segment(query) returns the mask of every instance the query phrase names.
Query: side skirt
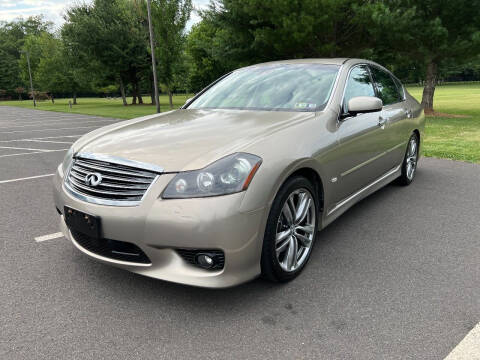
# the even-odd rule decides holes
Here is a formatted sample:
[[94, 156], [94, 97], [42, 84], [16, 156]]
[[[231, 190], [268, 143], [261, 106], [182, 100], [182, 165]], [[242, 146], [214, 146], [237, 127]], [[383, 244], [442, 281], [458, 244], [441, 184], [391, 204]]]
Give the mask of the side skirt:
[[337, 203], [330, 209], [327, 212], [322, 225], [322, 228], [324, 228], [348, 209], [356, 203], [383, 187], [401, 175], [401, 163], [387, 172], [366, 186], [344, 199]]

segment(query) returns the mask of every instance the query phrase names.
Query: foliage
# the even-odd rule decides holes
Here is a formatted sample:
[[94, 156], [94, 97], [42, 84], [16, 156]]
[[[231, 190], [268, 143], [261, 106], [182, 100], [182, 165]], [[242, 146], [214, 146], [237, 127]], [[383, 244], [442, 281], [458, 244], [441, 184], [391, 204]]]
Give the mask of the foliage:
[[[436, 83], [443, 78], [459, 80], [480, 80], [480, 0], [312, 0], [212, 0], [209, 8], [200, 12], [201, 20], [186, 33], [185, 28], [192, 10], [192, 0], [152, 0], [152, 12], [159, 80], [165, 92], [179, 91], [196, 91], [236, 68], [260, 62], [289, 58], [324, 57], [361, 57], [375, 60], [385, 65], [404, 81], [415, 83], [425, 82], [423, 98], [426, 110], [433, 109], [433, 97]], [[78, 2], [66, 11], [65, 23], [58, 33], [53, 33], [51, 24], [38, 17], [0, 23], [0, 89], [6, 89], [6, 95], [18, 96], [14, 89], [18, 87], [29, 88], [28, 71], [25, 50], [29, 53], [35, 89], [58, 94], [99, 93], [108, 94], [103, 88], [108, 86], [133, 95], [132, 102], [142, 102], [141, 93], [152, 93], [153, 86], [146, 6], [145, 0], [94, 0], [88, 3]]]
[[0, 23], [0, 88], [7, 89], [8, 93], [13, 93], [13, 89], [19, 86], [24, 86], [27, 84], [21, 75], [24, 70], [23, 65], [19, 60], [21, 55], [20, 51], [23, 49], [26, 39], [30, 36], [38, 35], [49, 32], [52, 24], [43, 20], [42, 17], [29, 17], [27, 20], [21, 19], [16, 21]]
[[193, 28], [188, 39], [187, 48], [192, 61], [191, 81], [196, 90], [206, 85], [215, 78], [218, 72], [224, 73], [237, 67], [260, 62], [289, 58], [328, 57], [357, 56], [368, 46], [368, 40], [364, 35], [364, 30], [357, 14], [359, 0], [278, 0], [265, 1], [261, 0], [223, 0], [212, 4], [210, 8], [202, 13], [202, 22]]
[[187, 39], [187, 50], [189, 69], [189, 82], [191, 90], [198, 91], [226, 73], [240, 66], [240, 62], [234, 60], [229, 56], [224, 56], [220, 50], [223, 46], [220, 43], [220, 33], [225, 31], [217, 27], [210, 21], [206, 19], [193, 26]]
[[140, 73], [149, 66], [148, 55], [146, 50], [147, 36], [143, 28], [134, 2], [126, 0], [95, 0], [92, 5], [82, 4], [67, 10], [66, 21], [62, 29], [62, 36], [65, 40], [70, 51], [85, 61], [92, 60], [98, 72], [108, 79], [113, 80], [117, 79], [123, 83], [132, 82], [135, 93], [137, 91]]
[[164, 83], [168, 89], [172, 88], [177, 68], [182, 65], [182, 54], [184, 39], [184, 30], [192, 9], [192, 4], [191, 0], [153, 0], [151, 7], [156, 49], [156, 56], [158, 60], [158, 69], [160, 82]]
[[90, 90], [91, 88], [89, 83], [85, 81], [88, 77], [86, 73], [82, 73], [82, 68], [72, 66], [68, 50], [62, 41], [52, 36], [43, 35], [36, 38], [36, 42], [40, 48], [39, 61], [34, 73], [35, 83], [42, 89], [50, 93], [71, 94], [74, 98], [76, 93], [82, 90]]
[[362, 57], [376, 60], [386, 65], [404, 79], [415, 82], [426, 80], [425, 106], [433, 108], [433, 93], [436, 82], [442, 73], [449, 75], [454, 67], [457, 74], [462, 71], [462, 65], [469, 61], [468, 70], [480, 62], [480, 0], [427, 0], [419, 2], [414, 0], [276, 0], [219, 0], [211, 3], [210, 8], [202, 13], [202, 22], [193, 28], [187, 40], [187, 51], [191, 60], [191, 83], [196, 91], [217, 77], [216, 72], [224, 73], [237, 67], [264, 61], [288, 58], [323, 57]]
[[367, 31], [373, 41], [372, 46], [374, 57], [384, 63], [409, 65], [420, 70], [426, 83], [422, 98], [422, 102], [427, 110], [433, 111], [433, 97], [436, 83], [443, 68], [454, 63], [457, 67], [479, 57], [480, 49], [480, 0], [427, 0], [423, 1], [407, 0], [374, 1], [361, 7], [365, 21]]

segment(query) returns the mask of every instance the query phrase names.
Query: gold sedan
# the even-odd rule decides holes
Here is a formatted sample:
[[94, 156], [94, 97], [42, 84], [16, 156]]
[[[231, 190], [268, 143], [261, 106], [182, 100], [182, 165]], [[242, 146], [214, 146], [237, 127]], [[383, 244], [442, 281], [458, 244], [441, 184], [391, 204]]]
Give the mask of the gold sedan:
[[80, 251], [97, 260], [154, 278], [203, 287], [229, 287], [260, 276], [274, 281], [283, 282], [296, 278], [307, 263], [320, 230], [361, 199], [394, 180], [406, 186], [414, 180], [424, 128], [424, 114], [418, 102], [410, 96], [398, 79], [383, 67], [370, 61], [355, 59], [309, 59], [266, 63], [243, 68], [229, 73], [199, 93], [178, 110], [117, 123], [94, 131], [82, 137], [73, 145], [56, 172], [54, 197], [63, 233]]

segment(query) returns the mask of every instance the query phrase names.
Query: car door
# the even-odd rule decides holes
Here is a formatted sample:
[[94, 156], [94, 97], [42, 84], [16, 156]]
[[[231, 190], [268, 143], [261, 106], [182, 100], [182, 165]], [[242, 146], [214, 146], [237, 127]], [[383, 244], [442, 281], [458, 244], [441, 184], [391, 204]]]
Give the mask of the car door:
[[399, 82], [388, 72], [374, 65], [370, 65], [370, 68], [376, 89], [377, 95], [382, 100], [383, 104], [382, 112], [381, 116], [385, 122], [384, 129], [385, 134], [384, 155], [377, 164], [385, 172], [401, 164], [405, 152], [406, 142], [409, 136], [406, 132], [408, 129], [408, 125], [405, 120], [409, 112], [406, 107], [406, 103], [403, 88], [399, 87]]
[[[379, 168], [378, 163], [386, 147], [387, 140], [384, 126], [382, 126], [381, 111], [354, 115], [352, 116], [344, 115], [339, 118], [336, 132], [338, 147], [336, 151], [335, 162], [336, 176], [330, 180], [336, 183], [334, 201], [338, 203], [375, 180], [383, 174], [383, 167]], [[350, 69], [345, 85], [342, 105], [344, 114], [348, 114], [348, 101], [352, 98], [358, 96], [376, 96], [375, 88], [368, 66], [361, 64]]]

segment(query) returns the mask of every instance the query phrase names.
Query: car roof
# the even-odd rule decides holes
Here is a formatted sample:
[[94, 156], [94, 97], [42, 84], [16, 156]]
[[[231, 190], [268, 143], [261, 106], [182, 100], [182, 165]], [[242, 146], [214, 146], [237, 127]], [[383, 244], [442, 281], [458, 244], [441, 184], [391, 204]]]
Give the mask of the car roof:
[[357, 64], [366, 64], [373, 65], [382, 69], [388, 72], [393, 75], [388, 69], [381, 65], [373, 61], [364, 59], [356, 58], [308, 58], [302, 59], [281, 60], [262, 63], [257, 64], [253, 64], [243, 68], [266, 66], [270, 65], [293, 64], [313, 64], [336, 65], [340, 66], [346, 64], [350, 66], [353, 66]]
[[301, 59], [281, 60], [268, 62], [256, 64], [251, 66], [259, 66], [279, 64], [314, 64], [337, 65], [341, 65], [346, 62], [350, 58], [308, 58], [306, 59]]

